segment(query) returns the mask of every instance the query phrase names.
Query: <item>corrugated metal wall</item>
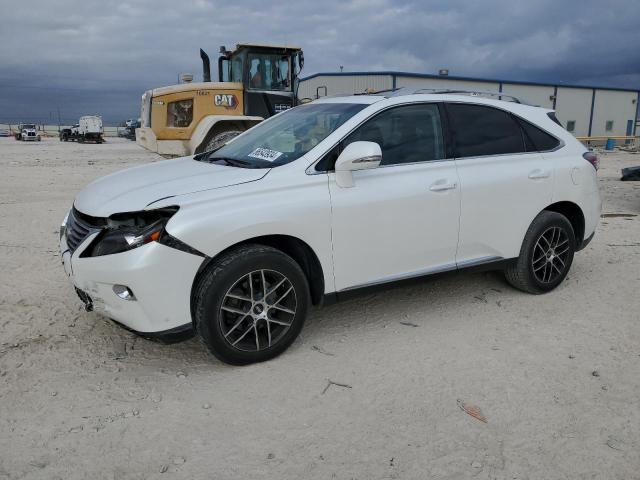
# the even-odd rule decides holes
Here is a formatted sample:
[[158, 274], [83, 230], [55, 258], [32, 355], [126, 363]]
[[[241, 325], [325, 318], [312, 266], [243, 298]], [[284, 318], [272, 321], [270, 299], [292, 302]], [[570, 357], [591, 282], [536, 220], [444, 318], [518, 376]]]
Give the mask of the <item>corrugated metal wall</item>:
[[530, 104], [552, 109], [553, 107], [554, 86], [545, 86], [527, 85], [503, 83], [502, 91], [506, 93], [511, 94], [517, 97], [522, 101]]
[[[555, 108], [558, 118], [565, 128], [571, 120], [575, 124], [573, 134], [577, 136], [602, 136], [606, 135], [619, 136], [627, 135], [628, 121], [635, 121], [638, 92], [597, 89], [593, 105], [593, 118], [591, 116], [593, 88], [568, 87], [549, 85], [532, 85], [502, 82], [502, 91], [507, 94], [511, 94], [528, 103], [553, 110], [555, 94]], [[299, 98], [316, 98], [318, 87], [326, 87], [327, 95], [362, 93], [368, 88], [382, 90], [405, 87], [409, 89], [452, 89], [500, 92], [501, 81], [452, 78], [448, 77], [425, 77], [389, 72], [366, 74], [343, 74], [339, 75], [323, 74], [301, 81], [298, 94]], [[612, 130], [606, 131], [607, 121], [613, 121]], [[325, 95], [324, 89], [320, 89], [320, 97]], [[588, 130], [591, 122], [591, 132]]]
[[[625, 135], [629, 120], [634, 124], [636, 113], [636, 107], [637, 93], [633, 92], [597, 90], [594, 101], [594, 110], [591, 136], [600, 136], [611, 135], [614, 131], [616, 135]], [[606, 123], [613, 120], [612, 131], [606, 131]]]
[[557, 117], [566, 129], [568, 122], [575, 121], [575, 129], [572, 133], [577, 136], [587, 136], [589, 132], [589, 124], [591, 107], [592, 91], [593, 90], [589, 89], [558, 87], [556, 106]]
[[298, 91], [298, 96], [300, 99], [307, 98], [315, 99], [318, 92], [321, 96], [325, 96], [325, 90], [321, 87], [326, 87], [326, 95], [330, 96], [335, 95], [360, 93], [364, 93], [367, 88], [371, 88], [375, 90], [386, 90], [392, 88], [392, 79], [391, 75], [373, 75], [346, 75], [336, 76], [324, 75], [301, 81]]
[[396, 82], [396, 87], [406, 87], [416, 89], [422, 88], [433, 89], [455, 89], [466, 90], [499, 91], [499, 83], [460, 80], [448, 79], [446, 77], [440, 78], [431, 78], [409, 77], [398, 76]]

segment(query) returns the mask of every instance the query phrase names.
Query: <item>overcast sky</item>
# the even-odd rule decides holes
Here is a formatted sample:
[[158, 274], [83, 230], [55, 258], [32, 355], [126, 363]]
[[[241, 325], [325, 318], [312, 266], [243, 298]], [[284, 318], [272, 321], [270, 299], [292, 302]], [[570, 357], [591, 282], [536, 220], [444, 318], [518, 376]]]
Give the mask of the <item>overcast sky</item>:
[[214, 65], [219, 46], [243, 42], [286, 43], [301, 46], [305, 52], [304, 76], [323, 71], [337, 71], [342, 64], [347, 71], [390, 70], [432, 73], [445, 66], [453, 75], [640, 88], [640, 6], [637, 0], [585, 0], [577, 1], [543, 0], [429, 1], [355, 0], [240, 1], [200, 0], [139, 0], [128, 2], [51, 0], [3, 1], [0, 28], [0, 122], [21, 120], [56, 121], [59, 107], [63, 123], [74, 122], [81, 114], [102, 114], [106, 124], [138, 116], [140, 95], [149, 88], [176, 83], [180, 72], [194, 73], [201, 80], [200, 46], [210, 53]]

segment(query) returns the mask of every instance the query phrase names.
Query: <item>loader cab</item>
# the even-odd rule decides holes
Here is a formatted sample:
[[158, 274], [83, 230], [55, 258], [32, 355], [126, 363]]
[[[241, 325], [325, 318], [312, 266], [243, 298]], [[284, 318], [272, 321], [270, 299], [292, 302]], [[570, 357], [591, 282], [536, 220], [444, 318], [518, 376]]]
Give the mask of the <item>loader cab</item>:
[[298, 47], [239, 44], [234, 51], [227, 51], [225, 47], [221, 47], [218, 62], [219, 82], [237, 82], [243, 84], [244, 108], [244, 115], [255, 116], [266, 118], [297, 105], [297, 97], [298, 75], [304, 64], [304, 58], [302, 50]]

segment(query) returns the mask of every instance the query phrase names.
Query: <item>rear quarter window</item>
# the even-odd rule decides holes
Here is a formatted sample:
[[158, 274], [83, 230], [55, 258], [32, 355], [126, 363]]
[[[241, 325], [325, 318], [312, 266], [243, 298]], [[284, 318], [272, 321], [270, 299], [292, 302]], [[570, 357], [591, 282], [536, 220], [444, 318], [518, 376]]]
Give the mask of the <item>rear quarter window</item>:
[[559, 140], [536, 126], [523, 119], [519, 118], [517, 119], [522, 127], [525, 134], [525, 142], [527, 147], [527, 151], [548, 151], [557, 148], [560, 144]]

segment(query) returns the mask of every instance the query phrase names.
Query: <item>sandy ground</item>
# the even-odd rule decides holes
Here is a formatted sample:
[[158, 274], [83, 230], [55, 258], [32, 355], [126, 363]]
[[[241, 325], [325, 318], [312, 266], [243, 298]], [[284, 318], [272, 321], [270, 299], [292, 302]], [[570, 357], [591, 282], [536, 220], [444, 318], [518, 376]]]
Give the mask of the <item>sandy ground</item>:
[[[593, 243], [577, 256], [566, 283], [545, 296], [529, 296], [509, 288], [499, 274], [461, 274], [360, 298], [312, 312], [300, 339], [284, 355], [268, 363], [239, 368], [219, 364], [195, 339], [169, 347], [140, 339], [96, 314], [84, 312], [64, 274], [57, 251], [58, 227], [75, 194], [92, 179], [125, 167], [159, 159], [128, 141], [114, 139], [103, 145], [77, 145], [48, 140], [28, 145], [0, 138], [0, 479], [133, 479], [154, 478], [225, 479], [377, 479], [388, 478], [415, 479], [640, 479], [640, 215], [640, 183], [618, 181], [620, 167], [640, 164], [640, 155], [616, 153], [604, 156], [600, 173], [605, 213], [632, 214], [604, 218]], [[487, 421], [482, 423], [459, 408], [460, 400], [469, 408], [477, 405]], [[328, 380], [345, 385], [326, 388]]]

